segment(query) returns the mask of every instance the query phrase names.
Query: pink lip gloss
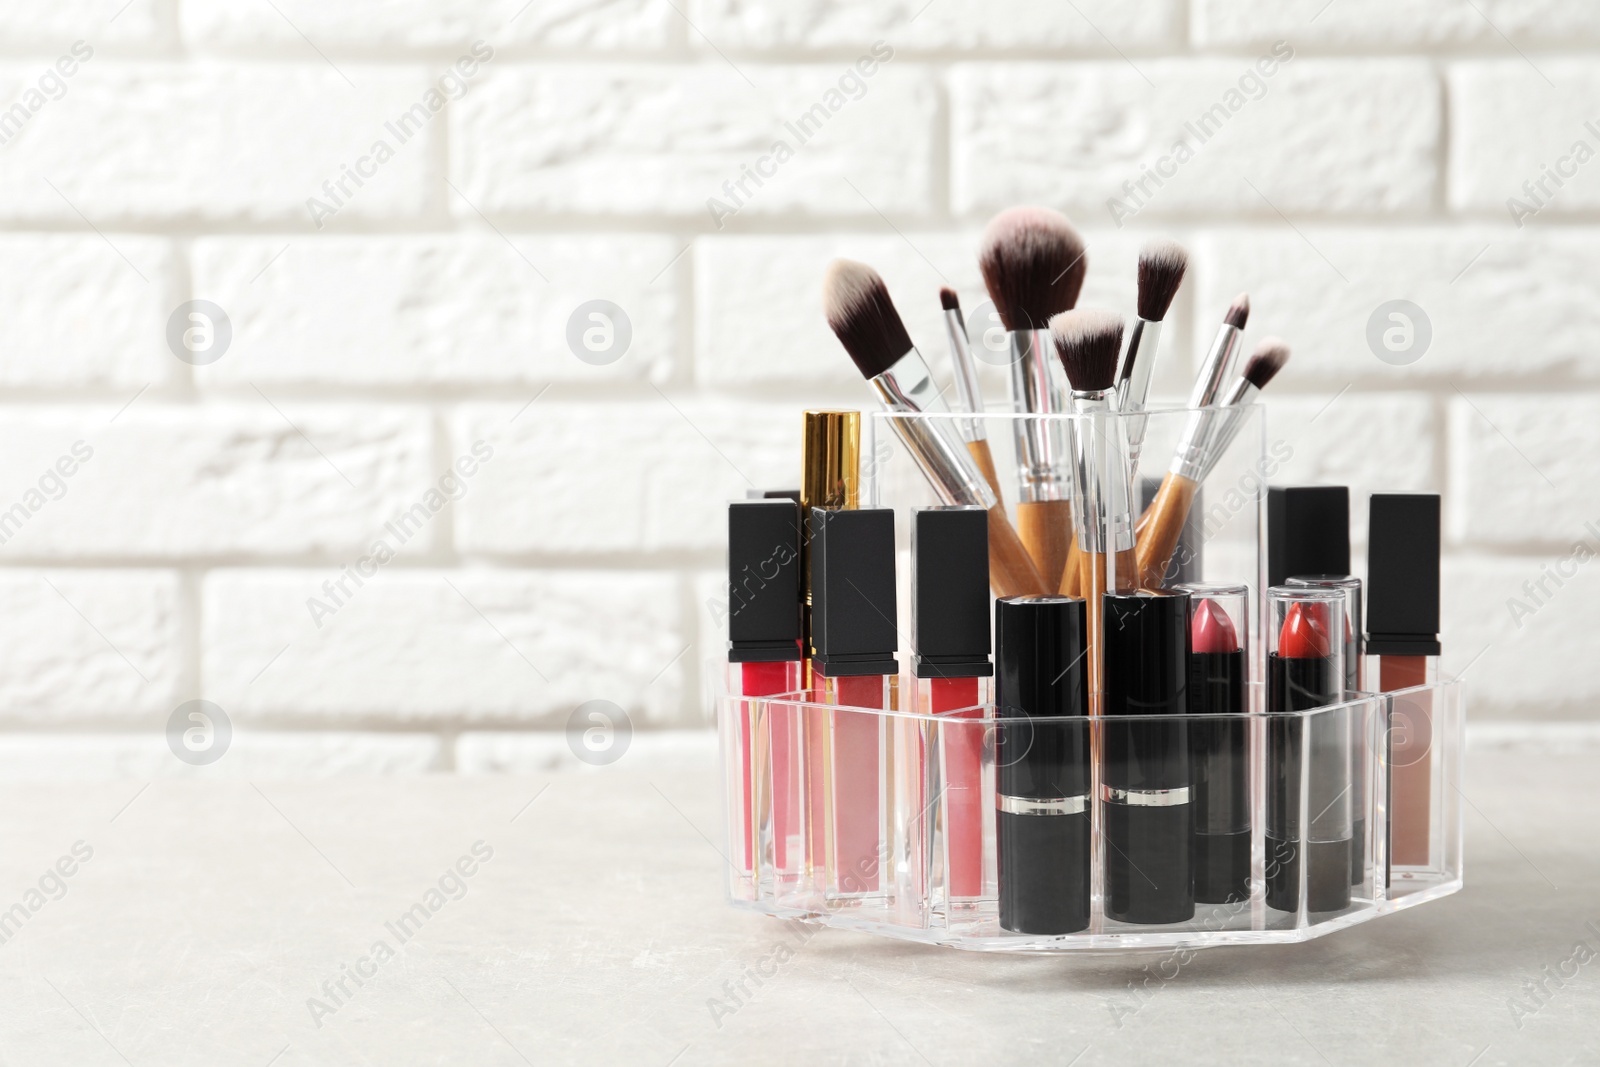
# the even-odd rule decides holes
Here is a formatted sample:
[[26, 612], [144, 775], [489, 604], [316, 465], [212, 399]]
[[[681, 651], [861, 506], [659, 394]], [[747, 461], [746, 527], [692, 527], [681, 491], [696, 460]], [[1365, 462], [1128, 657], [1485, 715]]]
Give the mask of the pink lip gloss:
[[[924, 752], [918, 762], [932, 772], [912, 800], [917, 821], [928, 830], [917, 835], [926, 848], [921, 866], [925, 871], [934, 860], [942, 860], [947, 905], [954, 910], [985, 895], [984, 823], [987, 813], [983, 777], [984, 705], [991, 702], [992, 686], [987, 511], [977, 506], [928, 507], [915, 512], [912, 539], [913, 662], [918, 711], [952, 719], [930, 734], [937, 746], [937, 759], [929, 760]], [[929, 842], [942, 821], [942, 855]]]
[[885, 852], [883, 774], [885, 716], [866, 711], [894, 709], [898, 676], [893, 509], [834, 510], [816, 508], [810, 512], [813, 701], [836, 707], [830, 714], [831, 753], [823, 785], [826, 792], [823, 887], [834, 899], [875, 895], [881, 891]]
[[729, 802], [739, 839], [731, 858], [753, 890], [765, 842], [771, 842], [766, 862], [780, 870], [788, 869], [790, 847], [798, 847], [800, 826], [794, 752], [790, 751], [795, 733], [793, 708], [767, 705], [756, 698], [794, 692], [801, 687], [801, 625], [800, 511], [794, 500], [779, 498], [733, 502], [729, 507], [728, 530], [729, 633], [727, 685], [735, 715], [736, 742], [739, 754], [737, 780], [729, 783]]

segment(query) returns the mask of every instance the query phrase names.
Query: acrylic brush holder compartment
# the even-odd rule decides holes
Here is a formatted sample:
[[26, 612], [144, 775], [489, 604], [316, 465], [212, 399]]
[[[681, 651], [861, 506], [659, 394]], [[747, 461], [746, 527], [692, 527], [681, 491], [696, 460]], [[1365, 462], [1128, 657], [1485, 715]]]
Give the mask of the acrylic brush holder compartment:
[[[1271, 710], [1273, 610], [1266, 591], [1266, 487], [1294, 455], [1287, 442], [1269, 440], [1261, 404], [1227, 415], [1181, 409], [1063, 415], [875, 413], [862, 421], [860, 505], [894, 511], [900, 673], [866, 679], [823, 679], [801, 663], [709, 663], [707, 676], [724, 680], [714, 703], [721, 739], [730, 903], [763, 913], [916, 941], [986, 951], [1075, 951], [1301, 941], [1455, 892], [1462, 884], [1460, 781], [1464, 709], [1460, 685], [1445, 681], [1387, 694], [1368, 693], [1355, 674], [1337, 697], [1300, 711]], [[1001, 498], [990, 514], [990, 578], [997, 596], [995, 531], [1020, 540], [1039, 573], [1053, 572], [1044, 593], [1086, 597], [1066, 587], [1084, 494], [1073, 478], [1125, 478], [1130, 521], [1164, 498], [1184, 505], [1164, 518], [1173, 543], [1165, 565], [1138, 572], [1141, 589], [1202, 583], [1235, 589], [1240, 687], [1228, 714], [1176, 714], [1020, 719], [996, 703], [990, 678], [972, 684], [973, 699], [929, 703], [928, 680], [912, 677], [911, 538], [914, 511], [931, 506], [976, 503], [930, 481], [929, 445], [971, 452], [974, 470], [992, 468]], [[1182, 780], [1146, 782], [1141, 761], [1152, 746], [1165, 753]], [[1390, 862], [1391, 780], [1395, 799], [1409, 806], [1395, 830], [1406, 862]], [[1106, 551], [1103, 575], [1125, 565]], [[1096, 711], [1104, 690], [1092, 681]]]
[[[718, 709], [727, 814], [728, 896], [734, 906], [823, 925], [972, 950], [1048, 952], [1303, 941], [1452, 893], [1462, 885], [1460, 781], [1463, 713], [1458, 682], [1362, 698], [1304, 712], [1008, 720], [992, 704], [937, 714], [821, 703], [804, 693], [772, 697], [721, 696]], [[1431, 786], [1427, 862], [1391, 867], [1387, 835], [1390, 721], [1427, 704], [1433, 743], [1421, 754]], [[1135, 771], [1115, 755], [1130, 732], [1159, 733], [1190, 761], [1188, 794], [1183, 805], [1140, 807], [1119, 803], [1117, 784]], [[1039, 814], [1000, 799], [1015, 766], [1041, 752], [1081, 755], [1086, 788], [1080, 796], [1039, 800]], [[1250, 705], [1260, 708], [1264, 687], [1251, 686]]]

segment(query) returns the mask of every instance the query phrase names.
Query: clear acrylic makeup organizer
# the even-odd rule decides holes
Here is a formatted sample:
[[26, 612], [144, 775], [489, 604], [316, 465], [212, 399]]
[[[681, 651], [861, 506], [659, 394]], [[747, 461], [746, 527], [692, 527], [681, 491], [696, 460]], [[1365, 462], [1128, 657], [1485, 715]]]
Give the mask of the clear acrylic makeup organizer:
[[[1247, 779], [1250, 846], [1248, 892], [1225, 902], [1197, 900], [1191, 920], [1156, 925], [1120, 922], [1107, 916], [1107, 850], [1103, 802], [1094, 801], [1088, 926], [1066, 934], [1016, 933], [1000, 926], [995, 824], [996, 754], [1022, 729], [1082, 728], [1083, 719], [996, 720], [993, 704], [937, 715], [915, 709], [916, 680], [902, 672], [894, 711], [819, 704], [806, 690], [774, 697], [744, 697], [723, 683], [713, 695], [721, 743], [729, 902], [735, 907], [789, 919], [967, 950], [1026, 952], [1102, 951], [1304, 941], [1449, 895], [1463, 887], [1461, 780], [1465, 709], [1461, 684], [1448, 680], [1391, 693], [1360, 692], [1344, 703], [1274, 716], [1265, 712], [1265, 488], [1289, 456], [1282, 441], [1269, 441], [1259, 404], [1205, 482], [1193, 522], [1200, 549], [1180, 580], [1246, 583], [1250, 586], [1247, 709], [1243, 715], [1169, 717], [1190, 733], [1236, 730], [1248, 739]], [[940, 503], [899, 441], [892, 419], [972, 419], [968, 416], [874, 414], [864, 422], [862, 506], [895, 507], [899, 551], [901, 662], [909, 665], [910, 511]], [[1431, 742], [1419, 758], [1428, 763], [1427, 863], [1390, 866], [1388, 850], [1390, 731], [1421, 718], [1431, 720]], [[1327, 839], [1329, 806], [1362, 831], [1352, 840], [1350, 904], [1329, 912], [1308, 910], [1308, 856]], [[1164, 472], [1189, 413], [1179, 408], [1121, 417], [1143, 440], [1141, 467], [1156, 479]], [[1044, 420], [1066, 435], [1075, 416], [981, 415], [1011, 513], [1016, 502], [1013, 427], [1020, 421]], [[877, 797], [876, 811], [866, 813], [871, 848], [861, 844], [862, 753], [849, 761], [857, 780], [846, 783], [834, 772], [844, 764], [830, 740], [841, 733], [877, 739], [865, 792]], [[1347, 737], [1350, 773], [1330, 787], [1326, 772], [1332, 756], [1319, 739]], [[1292, 792], [1268, 786], [1269, 729], [1291, 772]], [[1279, 865], [1287, 860], [1292, 906], [1286, 905]], [[1098, 752], [1108, 718], [1091, 719]], [[727, 678], [728, 663], [714, 662], [707, 677]], [[1280, 884], [1275, 906], [1268, 906], [1268, 877]], [[857, 823], [848, 835], [836, 834], [843, 818]], [[1092, 797], [1101, 795], [1098, 765]]]

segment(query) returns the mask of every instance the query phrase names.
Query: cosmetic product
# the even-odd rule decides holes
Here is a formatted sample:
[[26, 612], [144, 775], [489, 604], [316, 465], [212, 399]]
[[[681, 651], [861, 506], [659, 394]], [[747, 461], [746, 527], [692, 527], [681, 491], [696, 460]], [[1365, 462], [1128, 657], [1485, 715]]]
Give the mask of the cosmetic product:
[[[983, 416], [985, 409], [966, 325], [961, 311], [958, 294], [947, 286], [939, 291], [950, 352], [958, 410]], [[994, 492], [997, 501], [1003, 505], [1003, 495], [983, 419], [979, 417], [960, 422], [962, 436], [973, 459]]]
[[1351, 832], [1349, 715], [1345, 709], [1313, 711], [1339, 702], [1344, 684], [1343, 643], [1332, 636], [1342, 632], [1344, 597], [1338, 590], [1275, 586], [1268, 589], [1268, 653], [1266, 807], [1266, 904], [1276, 910], [1315, 912], [1334, 912], [1349, 906]]
[[1268, 531], [1267, 560], [1269, 585], [1282, 585], [1289, 577], [1320, 574], [1344, 575], [1350, 573], [1349, 530], [1349, 492], [1345, 486], [1271, 486], [1268, 491]]
[[[887, 411], [898, 413], [942, 413], [948, 410], [928, 367], [913, 345], [880, 275], [866, 265], [843, 259], [832, 262], [823, 288], [827, 321]], [[921, 419], [895, 418], [889, 422], [943, 504], [980, 505], [988, 510], [991, 583], [1001, 596], [1045, 592], [1044, 583], [990, 485], [962, 441], [954, 419]]]
[[[1365, 689], [1362, 649], [1363, 583], [1359, 578], [1346, 574], [1307, 574], [1287, 577], [1284, 584], [1296, 587], [1331, 589], [1340, 592], [1344, 599], [1344, 620], [1341, 638], [1343, 644], [1344, 672], [1342, 699], [1351, 700]], [[1367, 769], [1368, 740], [1376, 734], [1376, 724], [1368, 721], [1364, 709], [1350, 710], [1351, 730], [1351, 790], [1352, 832], [1351, 875], [1352, 885], [1361, 885], [1365, 881], [1367, 850], [1367, 819], [1370, 785]], [[1344, 540], [1343, 558], [1348, 561], [1348, 536]], [[1330, 537], [1329, 542], [1337, 542], [1338, 538]]]
[[883, 508], [832, 511], [815, 507], [810, 514], [813, 593], [813, 701], [837, 707], [829, 715], [830, 761], [825, 765], [824, 788], [827, 801], [823, 883], [825, 891], [838, 897], [877, 893], [881, 882], [883, 827], [881, 776], [884, 717], [853, 709], [895, 709], [898, 671], [893, 509]]
[[1431, 692], [1413, 688], [1437, 683], [1440, 580], [1440, 498], [1437, 494], [1375, 494], [1370, 498], [1368, 561], [1370, 596], [1367, 620], [1366, 652], [1374, 657], [1378, 689], [1392, 694], [1388, 732], [1390, 864], [1397, 867], [1430, 867], [1433, 862], [1433, 732]]
[[[1048, 323], [1053, 316], [1075, 307], [1088, 262], [1082, 238], [1062, 214], [1040, 207], [1017, 207], [1002, 212], [990, 222], [980, 242], [979, 265], [988, 292], [1008, 334], [1010, 398], [1015, 412], [1039, 415], [1063, 414], [1067, 410], [1066, 385], [1053, 359]], [[1065, 567], [1072, 531], [1066, 428], [1061, 420], [1017, 420], [1014, 431], [1019, 474], [1018, 526], [1021, 538], [1052, 591]]]
[[996, 660], [996, 830], [1000, 925], [1003, 929], [1028, 934], [1064, 934], [1086, 929], [1090, 918], [1091, 824], [1091, 764], [1085, 606], [1082, 600], [1060, 597], [999, 599], [995, 606]]
[[1249, 793], [1249, 723], [1245, 717], [1248, 676], [1248, 587], [1242, 584], [1192, 583], [1176, 587], [1190, 597], [1189, 625], [1188, 696], [1189, 723], [1194, 817], [1194, 874], [1196, 902], [1219, 904], [1246, 901], [1250, 896], [1252, 822]]
[[1277, 338], [1264, 338], [1246, 365], [1242, 375], [1220, 395], [1219, 405], [1191, 412], [1164, 480], [1137, 533], [1140, 586], [1158, 589], [1201, 484], [1224, 455], [1243, 424], [1245, 407], [1274, 379], [1290, 357], [1288, 347]]
[[[1188, 254], [1179, 244], [1167, 239], [1157, 239], [1144, 244], [1139, 254], [1137, 273], [1137, 316], [1132, 325], [1117, 382], [1117, 410], [1128, 414], [1143, 413], [1159, 348], [1163, 322], [1186, 272]], [[1130, 470], [1136, 469], [1144, 437], [1145, 419], [1130, 419], [1128, 427]]]
[[1175, 591], [1105, 595], [1103, 644], [1105, 690], [1100, 798], [1105, 841], [1105, 910], [1107, 918], [1128, 923], [1161, 924], [1188, 921], [1195, 913], [1190, 755], [1187, 714], [1189, 662], [1189, 596]]
[[[801, 688], [801, 647], [800, 512], [794, 501], [779, 499], [731, 502], [728, 513], [728, 691], [731, 696], [753, 698], [794, 692]], [[770, 805], [760, 803], [764, 790], [759, 771], [768, 758], [761, 739], [770, 735], [762, 703], [748, 700], [739, 727], [741, 848], [737, 858], [741, 871], [754, 875], [760, 838], [770, 834], [774, 851], [773, 861], [780, 869], [788, 866], [788, 848], [797, 844], [798, 814], [792, 807], [796, 792], [787, 776], [792, 763], [787, 750], [787, 735], [777, 743], [786, 749], [777, 772], [783, 779], [782, 788], [772, 791]], [[762, 835], [756, 811], [771, 811], [772, 823]]]
[[1112, 415], [1115, 377], [1123, 325], [1119, 315], [1098, 309], [1078, 309], [1060, 314], [1051, 323], [1053, 341], [1071, 384], [1074, 411], [1079, 417], [1073, 421], [1075, 514], [1080, 566], [1077, 583], [1063, 582], [1063, 587], [1080, 589], [1088, 605], [1090, 689], [1097, 699], [1103, 685], [1099, 648], [1105, 592], [1132, 593], [1136, 587], [1134, 536], [1125, 423]]
[[[802, 523], [802, 575], [805, 593], [803, 687], [812, 688], [813, 576], [809, 517], [813, 509], [854, 510], [859, 506], [860, 466], [860, 412], [847, 410], [813, 410], [803, 414], [801, 508]], [[825, 769], [832, 763], [828, 721], [824, 716], [803, 713], [796, 705], [773, 705], [769, 713], [774, 764], [801, 773], [805, 805], [806, 868], [814, 878], [823, 869], [828, 823]], [[787, 751], [789, 744], [798, 742], [802, 747], [800, 754]]]
[[[1201, 487], [1196, 493], [1180, 533], [1179, 539], [1159, 587], [1172, 587], [1199, 581], [1204, 573], [1204, 491]], [[1162, 483], [1162, 478], [1144, 477], [1139, 480], [1140, 509], [1142, 513], [1152, 505]]]
[[980, 506], [920, 508], [913, 517], [913, 648], [912, 673], [917, 683], [917, 710], [957, 720], [937, 730], [940, 777], [917, 810], [925, 813], [937, 799], [943, 814], [942, 846], [948, 896], [952, 902], [974, 900], [984, 895], [984, 824], [989, 808], [983, 786], [983, 726], [967, 724], [981, 719], [992, 695], [992, 679], [986, 515]]

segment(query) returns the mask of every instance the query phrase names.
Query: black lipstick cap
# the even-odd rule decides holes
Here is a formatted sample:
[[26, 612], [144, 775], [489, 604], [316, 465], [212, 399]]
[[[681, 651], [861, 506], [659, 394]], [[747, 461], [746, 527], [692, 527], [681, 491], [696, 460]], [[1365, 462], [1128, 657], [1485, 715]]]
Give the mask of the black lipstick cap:
[[1270, 487], [1268, 493], [1268, 586], [1282, 585], [1287, 578], [1308, 575], [1345, 575], [1350, 573], [1349, 514], [1349, 492], [1344, 486], [1307, 486], [1303, 487]]
[[913, 560], [913, 674], [920, 678], [963, 678], [992, 676], [989, 604], [988, 512], [977, 505], [923, 508], [914, 512], [912, 540]]
[[813, 508], [810, 517], [812, 585], [812, 634], [814, 667], [825, 677], [842, 677], [897, 674], [897, 606], [894, 551], [894, 511], [887, 508], [844, 510]]
[[1375, 494], [1370, 498], [1368, 567], [1367, 648], [1368, 654], [1430, 656], [1439, 655], [1440, 577], [1440, 495], [1418, 494]]
[[1089, 705], [1086, 656], [1086, 606], [1083, 600], [1060, 597], [1024, 597], [995, 601], [997, 661], [996, 796], [997, 865], [1000, 923], [1003, 929], [1030, 934], [1063, 934], [1085, 929], [1090, 922], [1091, 827]]
[[729, 504], [728, 523], [729, 638], [728, 655], [730, 662], [777, 662], [801, 659], [800, 509], [792, 500], [742, 500]]

